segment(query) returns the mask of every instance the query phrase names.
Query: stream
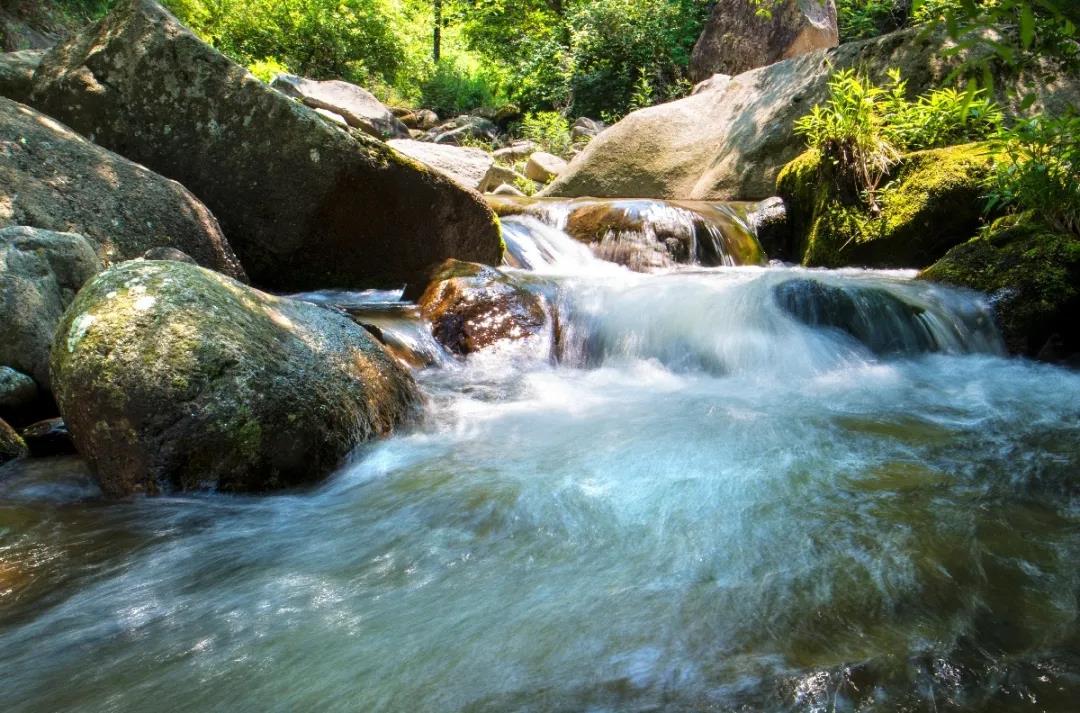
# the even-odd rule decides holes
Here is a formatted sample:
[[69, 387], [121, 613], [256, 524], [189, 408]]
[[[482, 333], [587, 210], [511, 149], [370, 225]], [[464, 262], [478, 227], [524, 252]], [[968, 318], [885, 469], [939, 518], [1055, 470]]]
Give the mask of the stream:
[[[24, 461], [0, 482], [0, 709], [10, 713], [70, 711], [808, 711], [1070, 711], [1080, 702], [1080, 373], [1005, 356], [983, 296], [916, 281], [912, 272], [804, 269], [764, 263], [736, 208], [647, 204], [646, 225], [683, 220], [685, 241], [648, 232], [646, 263], [617, 236], [593, 250], [567, 236], [564, 204], [503, 217], [510, 274], [545, 295], [556, 333], [497, 345], [462, 360], [445, 353], [397, 292], [325, 292], [302, 296], [346, 309], [408, 355], [427, 401], [424, 422], [385, 441], [367, 444], [320, 486], [273, 496], [184, 495], [116, 502], [101, 499], [78, 458]], [[637, 272], [599, 258], [626, 257]]]

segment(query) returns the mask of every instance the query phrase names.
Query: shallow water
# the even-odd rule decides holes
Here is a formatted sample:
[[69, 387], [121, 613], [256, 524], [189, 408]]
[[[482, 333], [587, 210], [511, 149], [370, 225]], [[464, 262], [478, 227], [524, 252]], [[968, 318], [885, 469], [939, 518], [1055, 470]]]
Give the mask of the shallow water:
[[[23, 470], [0, 481], [0, 708], [7, 711], [737, 711], [1072, 711], [1080, 697], [1080, 506], [1080, 374], [1004, 357], [979, 297], [915, 283], [902, 273], [824, 272], [779, 268], [687, 269], [643, 276], [597, 264], [562, 245], [539, 269], [561, 317], [557, 344], [522, 342], [417, 371], [429, 408], [418, 429], [366, 447], [320, 487], [273, 497], [187, 496], [119, 502], [99, 501], [74, 460], [63, 460], [42, 487]], [[911, 319], [871, 313], [870, 323], [915, 336], [871, 349], [872, 333], [801, 320], [782, 307], [776, 289], [796, 279], [846, 290], [861, 309], [879, 310], [881, 292], [915, 308]], [[393, 337], [420, 339], [407, 311], [356, 295], [344, 301]]]

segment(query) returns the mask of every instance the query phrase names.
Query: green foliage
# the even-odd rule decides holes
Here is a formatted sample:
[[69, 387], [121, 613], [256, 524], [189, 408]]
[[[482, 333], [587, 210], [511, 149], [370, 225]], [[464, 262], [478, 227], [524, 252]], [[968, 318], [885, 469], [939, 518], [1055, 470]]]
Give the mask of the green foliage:
[[878, 86], [852, 69], [834, 73], [829, 83], [829, 98], [795, 123], [795, 131], [806, 138], [807, 143], [836, 167], [838, 176], [848, 181], [851, 187], [862, 193], [872, 210], [877, 210], [876, 191], [901, 153], [984, 139], [1001, 124], [1002, 114], [995, 104], [984, 96], [983, 90], [971, 86], [963, 92], [948, 88], [934, 90], [912, 101], [907, 99], [907, 86], [897, 70], [889, 71], [887, 85]]
[[1075, 114], [1058, 118], [1038, 117], [1019, 122], [1016, 126], [998, 133], [995, 139], [1001, 158], [991, 183], [990, 208], [1007, 207], [1013, 210], [1032, 211], [1044, 221], [1058, 230], [1080, 235], [1080, 117]]
[[290, 69], [274, 57], [268, 57], [264, 59], [254, 62], [248, 66], [248, 70], [257, 78], [266, 83], [270, 83], [278, 74], [286, 73], [290, 73]]
[[565, 157], [570, 153], [571, 141], [570, 125], [567, 119], [560, 113], [551, 111], [542, 111], [527, 114], [522, 121], [521, 132], [523, 137], [537, 143], [543, 150], [553, 154]]
[[902, 28], [908, 19], [909, 9], [909, 0], [837, 0], [837, 17], [840, 41], [844, 42], [872, 38]]
[[498, 94], [501, 79], [497, 70], [490, 66], [485, 66], [468, 57], [450, 56], [442, 59], [428, 79], [420, 84], [420, 102], [423, 106], [432, 108], [441, 115], [457, 114], [481, 107], [492, 107], [506, 100]]

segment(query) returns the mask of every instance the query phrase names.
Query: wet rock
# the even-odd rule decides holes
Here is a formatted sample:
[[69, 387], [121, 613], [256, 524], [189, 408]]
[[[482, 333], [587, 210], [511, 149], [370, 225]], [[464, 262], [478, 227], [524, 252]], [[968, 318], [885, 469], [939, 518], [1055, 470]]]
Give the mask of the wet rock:
[[[326, 123], [309, 109], [270, 88], [186, 30], [175, 18], [151, 0], [122, 0], [107, 18], [49, 52], [35, 76], [34, 104], [101, 144], [185, 184], [213, 210], [254, 283], [284, 291], [360, 285], [395, 286], [426, 273], [430, 266], [450, 256], [497, 263], [501, 250], [497, 221], [478, 195], [463, 190], [448, 179], [405, 159], [385, 145], [355, 130], [348, 134]], [[198, 255], [182, 245], [176, 245], [198, 259]]]
[[408, 127], [402, 122], [370, 92], [350, 83], [338, 80], [317, 81], [287, 74], [280, 74], [272, 81], [271, 86], [289, 97], [298, 99], [311, 108], [330, 112], [343, 118], [349, 126], [357, 128], [374, 137], [380, 139], [409, 137]]
[[758, 12], [759, 6], [745, 0], [718, 0], [693, 50], [689, 67], [690, 80], [700, 82], [717, 73], [734, 75], [815, 50], [836, 47], [839, 41], [835, 0], [784, 0], [769, 7], [770, 13], [767, 17]]
[[53, 387], [62, 415], [79, 449], [109, 496], [213, 488], [232, 491], [265, 491], [317, 480], [330, 472], [355, 445], [388, 433], [409, 418], [419, 399], [413, 380], [366, 331], [341, 314], [306, 302], [271, 296], [211, 271], [178, 262], [130, 261], [105, 271], [84, 287], [61, 321], [52, 358]]
[[15, 430], [4, 420], [0, 419], [0, 466], [10, 461], [27, 456], [29, 451], [25, 443]]
[[47, 458], [27, 458], [10, 463], [0, 471], [0, 499], [10, 502], [57, 503], [69, 503], [100, 498], [103, 493], [83, 460], [76, 456], [67, 455]]
[[44, 50], [22, 50], [0, 54], [0, 95], [18, 102], [25, 103], [30, 95], [33, 83], [33, 76], [44, 54]]
[[180, 185], [86, 140], [54, 119], [18, 103], [0, 97], [0, 221], [0, 227], [22, 225], [63, 232], [76, 232], [90, 241], [104, 264], [137, 257], [154, 247], [175, 247], [189, 254], [202, 265], [242, 279], [245, 274], [213, 215], [196, 197]]
[[530, 155], [525, 167], [525, 175], [532, 180], [543, 183], [547, 183], [555, 179], [566, 170], [567, 162], [561, 158], [550, 153], [539, 151]]
[[30, 406], [38, 398], [38, 387], [31, 377], [10, 367], [0, 365], [0, 416]]
[[50, 385], [49, 356], [55, 330], [64, 311], [82, 285], [102, 268], [91, 243], [78, 234], [60, 233], [24, 227], [0, 228], [0, 336], [0, 362], [32, 376], [35, 381], [47, 390]]
[[440, 266], [419, 301], [422, 316], [431, 323], [433, 336], [445, 347], [455, 354], [468, 355], [505, 340], [519, 340], [538, 335], [544, 330], [547, 322], [543, 298], [515, 284], [505, 273], [491, 267], [451, 260]]
[[65, 423], [62, 418], [52, 418], [36, 422], [22, 430], [21, 435], [29, 450], [30, 455], [36, 458], [73, 454], [78, 453]]
[[482, 190], [489, 171], [495, 162], [491, 155], [483, 149], [436, 144], [406, 139], [395, 139], [387, 142], [389, 146], [406, 155], [447, 176], [463, 187], [473, 190]]
[[782, 198], [775, 196], [758, 203], [747, 212], [747, 224], [755, 234], [759, 242], [770, 259], [791, 260], [791, 233], [786, 206]]

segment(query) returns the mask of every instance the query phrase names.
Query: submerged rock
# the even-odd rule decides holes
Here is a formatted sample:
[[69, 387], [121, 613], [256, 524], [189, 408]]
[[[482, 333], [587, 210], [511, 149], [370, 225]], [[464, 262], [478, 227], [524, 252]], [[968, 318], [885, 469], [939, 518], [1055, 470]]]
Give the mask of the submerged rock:
[[386, 142], [394, 149], [447, 176], [463, 187], [472, 190], [482, 190], [494, 162], [493, 156], [483, 149], [436, 144], [408, 139], [396, 139]]
[[301, 100], [304, 104], [314, 109], [327, 111], [343, 118], [349, 126], [357, 128], [374, 137], [380, 139], [409, 137], [408, 127], [402, 122], [370, 92], [353, 84], [341, 80], [317, 81], [288, 74], [280, 74], [272, 81], [271, 86], [289, 97]]
[[857, 192], [840, 186], [830, 164], [822, 160], [817, 151], [808, 151], [783, 169], [776, 187], [790, 210], [792, 242], [784, 257], [811, 266], [840, 267], [919, 268], [930, 265], [950, 248], [973, 236], [982, 223], [984, 182], [991, 169], [991, 154], [983, 144], [972, 144], [908, 153], [891, 171], [889, 188], [879, 193], [879, 212], [872, 216]]
[[49, 356], [55, 330], [65, 309], [83, 284], [101, 270], [101, 265], [91, 244], [82, 236], [70, 233], [61, 233], [25, 227], [0, 228], [0, 350], [0, 362], [32, 376], [35, 381], [47, 390], [50, 386]]
[[918, 276], [922, 279], [978, 290], [991, 296], [991, 304], [1009, 352], [1053, 361], [1075, 360], [1080, 351], [1080, 264], [1080, 237], [1049, 228], [1031, 214], [998, 220], [986, 233], [955, 247]]
[[179, 262], [130, 261], [101, 273], [81, 291], [61, 322], [52, 356], [53, 385], [59, 407], [75, 442], [108, 495], [122, 495], [213, 488], [232, 491], [264, 491], [316, 480], [328, 474], [356, 444], [389, 433], [408, 418], [419, 400], [414, 381], [366, 331], [341, 314], [304, 302], [271, 296], [213, 272]]
[[35, 77], [33, 104], [99, 143], [186, 185], [212, 209], [254, 283], [283, 290], [354, 286], [399, 286], [450, 256], [496, 264], [502, 251], [497, 221], [480, 198], [357, 131], [346, 133], [324, 121], [309, 109], [275, 91], [190, 33], [172, 15], [150, 0], [123, 0], [106, 19], [48, 52]]
[[431, 323], [433, 336], [445, 347], [455, 354], [468, 355], [504, 340], [519, 340], [539, 335], [548, 323], [543, 298], [514, 283], [505, 273], [492, 267], [450, 260], [436, 270], [429, 285], [419, 301], [422, 316]]
[[717, 73], [734, 75], [815, 50], [836, 47], [839, 41], [835, 0], [786, 0], [770, 5], [768, 17], [760, 14], [758, 4], [745, 0], [720, 0], [714, 6], [711, 15], [693, 49], [689, 69], [690, 80], [700, 82]]
[[29, 451], [25, 443], [16, 431], [5, 421], [0, 418], [0, 466], [12, 460], [27, 456]]
[[29, 98], [33, 84], [33, 76], [44, 54], [44, 50], [24, 50], [0, 54], [0, 95], [24, 104]]
[[0, 98], [0, 149], [4, 158], [0, 163], [0, 226], [24, 225], [55, 231], [79, 233], [90, 241], [104, 264], [134, 258], [155, 247], [173, 247], [185, 251], [202, 265], [242, 279], [245, 275], [212, 213], [183, 186], [94, 144], [54, 119], [8, 99]]

